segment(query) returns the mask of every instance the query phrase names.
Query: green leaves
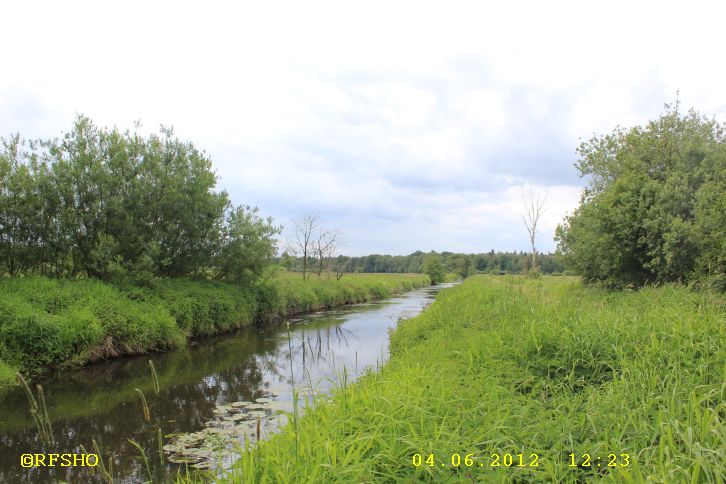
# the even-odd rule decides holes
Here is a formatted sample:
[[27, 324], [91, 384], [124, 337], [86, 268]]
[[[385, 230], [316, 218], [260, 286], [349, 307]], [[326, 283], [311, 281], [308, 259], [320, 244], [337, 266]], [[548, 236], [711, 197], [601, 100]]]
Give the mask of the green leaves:
[[423, 269], [424, 273], [429, 276], [432, 285], [438, 283], [443, 282], [445, 274], [444, 269], [440, 261], [438, 255], [434, 252], [429, 253], [424, 260]]
[[258, 279], [271, 262], [277, 251], [275, 236], [280, 233], [281, 228], [274, 225], [272, 218], [264, 219], [258, 215], [258, 209], [247, 206], [238, 206], [228, 212], [226, 222], [222, 230], [222, 238], [220, 251], [215, 261], [219, 278], [227, 278], [249, 283]]
[[571, 267], [589, 281], [600, 281], [612, 286], [641, 285], [650, 282], [682, 281], [724, 279], [726, 255], [723, 210], [713, 210], [707, 207], [724, 206], [726, 187], [726, 148], [722, 126], [692, 111], [685, 115], [678, 113], [677, 106], [672, 109], [668, 106], [664, 114], [644, 127], [618, 128], [611, 134], [594, 138], [577, 148], [581, 159], [575, 164], [583, 176], [590, 176], [590, 186], [585, 191], [579, 207], [557, 230], [558, 249]]
[[60, 140], [23, 141], [18, 134], [2, 142], [0, 153], [0, 271], [10, 274], [39, 274], [58, 277], [85, 276], [149, 284], [153, 277], [206, 277], [219, 268], [223, 276], [248, 280], [256, 278], [275, 250], [274, 236], [279, 232], [270, 219], [264, 220], [250, 207], [231, 209], [227, 192], [215, 190], [217, 179], [208, 156], [189, 143], [180, 141], [166, 128], [145, 138], [135, 133], [97, 127], [87, 117], [79, 116], [70, 131]]

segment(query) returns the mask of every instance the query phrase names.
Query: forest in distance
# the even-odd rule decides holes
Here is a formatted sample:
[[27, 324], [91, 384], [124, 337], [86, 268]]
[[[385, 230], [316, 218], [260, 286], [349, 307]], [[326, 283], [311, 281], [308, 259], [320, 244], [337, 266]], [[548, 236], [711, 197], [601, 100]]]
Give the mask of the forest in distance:
[[[532, 252], [485, 252], [474, 254], [417, 251], [407, 255], [348, 256], [326, 252], [305, 238], [299, 252], [288, 251], [281, 242], [282, 226], [253, 206], [233, 205], [227, 192], [219, 188], [211, 157], [166, 129], [148, 136], [99, 127], [82, 115], [61, 138], [26, 140], [17, 135], [2, 140], [0, 155], [0, 394], [27, 387], [34, 418], [40, 412], [25, 381], [44, 378], [100, 360], [183, 348], [189, 342], [318, 310], [389, 297], [446, 280], [465, 280], [440, 292], [429, 309], [390, 328], [390, 361], [351, 384], [346, 379], [301, 415], [291, 412], [286, 428], [260, 445], [239, 448], [239, 460], [221, 476], [203, 471], [175, 475], [179, 482], [247, 482], [466, 481], [473, 465], [488, 467], [490, 455], [537, 455], [526, 464], [495, 470], [497, 479], [527, 482], [579, 482], [596, 478], [608, 482], [722, 482], [726, 474], [724, 304], [726, 285], [726, 135], [723, 125], [692, 110], [684, 114], [676, 102], [650, 123], [594, 137], [579, 146], [576, 167], [587, 184], [577, 208], [556, 228], [557, 253], [536, 254], [531, 228]], [[146, 452], [165, 470], [162, 427]], [[603, 459], [616, 454], [615, 464], [599, 471], [586, 463], [597, 452]], [[48, 447], [50, 425], [38, 417], [39, 440]], [[151, 418], [146, 397], [139, 389], [147, 423]], [[471, 453], [464, 452], [477, 442], [491, 442]], [[245, 410], [215, 409], [240, 414]]]
[[[515, 252], [502, 252], [493, 250], [489, 252], [476, 254], [467, 254], [444, 251], [436, 254], [439, 261], [445, 271], [462, 278], [477, 273], [504, 274], [517, 274], [526, 272], [531, 269], [531, 254], [523, 251]], [[336, 270], [344, 272], [373, 273], [423, 273], [425, 260], [430, 253], [417, 251], [408, 255], [390, 255], [374, 254], [363, 256], [352, 256], [338, 255], [325, 262], [324, 266], [326, 270]], [[558, 274], [565, 272], [565, 266], [557, 254], [537, 254], [538, 268], [543, 274]], [[302, 257], [293, 257], [284, 252], [277, 260], [280, 265], [288, 270], [295, 271], [301, 271], [302, 265]]]

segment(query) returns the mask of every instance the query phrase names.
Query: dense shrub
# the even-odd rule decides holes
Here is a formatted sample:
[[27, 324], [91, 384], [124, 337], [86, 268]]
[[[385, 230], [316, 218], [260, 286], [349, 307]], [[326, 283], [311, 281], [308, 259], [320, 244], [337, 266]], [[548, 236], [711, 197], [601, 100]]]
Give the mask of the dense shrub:
[[693, 111], [685, 115], [678, 113], [677, 106], [645, 126], [628, 129], [618, 128], [612, 134], [594, 138], [580, 146], [577, 167], [590, 181], [578, 207], [557, 230], [558, 249], [565, 257], [567, 264], [589, 282], [600, 282], [617, 287], [668, 282], [704, 282], [726, 291], [726, 164], [726, 141], [724, 126]]
[[276, 252], [274, 237], [279, 231], [270, 218], [260, 217], [256, 208], [245, 206], [232, 207], [227, 193], [216, 190], [217, 179], [208, 156], [189, 142], [183, 142], [174, 137], [172, 130], [162, 128], [161, 133], [144, 137], [136, 133], [96, 127], [87, 117], [79, 116], [71, 129], [60, 138], [28, 141], [18, 135], [0, 139], [0, 274], [63, 277], [85, 276], [107, 280], [149, 283], [156, 277], [200, 276], [211, 273], [220, 278], [248, 281], [258, 278]]

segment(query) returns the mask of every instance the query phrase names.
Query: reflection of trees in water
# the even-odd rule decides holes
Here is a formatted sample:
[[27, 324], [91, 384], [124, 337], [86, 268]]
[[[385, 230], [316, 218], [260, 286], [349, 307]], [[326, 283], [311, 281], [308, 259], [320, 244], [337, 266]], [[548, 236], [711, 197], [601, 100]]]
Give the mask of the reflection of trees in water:
[[[89, 366], [79, 371], [70, 372], [62, 379], [42, 382], [48, 402], [49, 414], [52, 422], [65, 418], [75, 418], [104, 413], [125, 402], [136, 402], [138, 397], [133, 388], [139, 388], [146, 393], [152, 392], [153, 387], [147, 360], [153, 359], [162, 390], [176, 391], [184, 386], [198, 384], [211, 375], [223, 374], [222, 384], [243, 385], [245, 380], [251, 377], [239, 365], [259, 354], [271, 354], [277, 352], [277, 343], [264, 335], [251, 331], [244, 331], [233, 337], [216, 338], [180, 351], [117, 360]], [[19, 387], [4, 395], [0, 401], [0, 434], [34, 425], [27, 407], [27, 398]]]
[[[250, 333], [244, 337], [157, 357], [155, 365], [160, 379], [163, 383], [161, 394], [157, 397], [150, 389], [144, 390], [152, 416], [151, 423], [144, 422], [141, 404], [133, 389], [141, 380], [150, 379], [147, 358], [124, 366], [114, 365], [119, 372], [106, 388], [104, 384], [105, 373], [96, 369], [81, 374], [81, 383], [67, 380], [47, 392], [49, 409], [88, 405], [106, 396], [113, 403], [107, 409], [89, 417], [67, 419], [57, 415], [53, 420], [53, 430], [58, 442], [58, 452], [81, 452], [81, 444], [92, 453], [92, 439], [96, 440], [107, 460], [111, 455], [116, 475], [122, 477], [121, 481], [136, 482], [146, 480], [145, 468], [137, 458], [138, 452], [126, 439], [137, 441], [146, 451], [154, 472], [161, 481], [165, 472], [154, 449], [158, 448], [157, 432], [160, 426], [163, 434], [201, 430], [220, 402], [255, 399], [263, 395], [262, 388], [264, 369], [260, 367], [256, 354], [273, 359], [277, 351], [277, 343], [257, 334]], [[27, 423], [23, 428], [0, 433], [0, 482], [45, 482], [55, 478], [72, 482], [88, 482], [92, 478], [75, 468], [20, 468], [19, 463], [20, 454], [42, 452], [43, 448], [29, 415], [27, 402], [22, 395], [12, 401], [14, 413], [24, 416]], [[119, 392], [131, 394], [131, 398], [113, 399]]]
[[[159, 427], [166, 434], [201, 430], [219, 403], [243, 400], [253, 400], [266, 394], [265, 377], [291, 384], [290, 363], [298, 380], [314, 365], [334, 365], [335, 349], [347, 348], [353, 332], [342, 327], [341, 320], [319, 318], [291, 333], [289, 350], [286, 333], [278, 330], [255, 332], [250, 330], [209, 340], [185, 350], [152, 356], [162, 387], [159, 397], [153, 393], [148, 365], [149, 355], [93, 365], [81, 371], [69, 373], [59, 380], [44, 383], [58, 452], [82, 452], [81, 445], [92, 453], [92, 439], [96, 439], [107, 464], [110, 455], [118, 482], [139, 482], [147, 479], [144, 465], [138, 458], [138, 451], [126, 439], [135, 440], [145, 449], [156, 480], [163, 481], [170, 471], [176, 474], [176, 465], [162, 465], [157, 452]], [[0, 482], [43, 482], [56, 479], [72, 482], [86, 482], [96, 480], [78, 468], [42, 467], [24, 469], [19, 466], [20, 454], [44, 452], [30, 415], [25, 397], [19, 389], [0, 400], [0, 411], [3, 415], [0, 425]], [[137, 387], [142, 389], [147, 399], [152, 419], [150, 423], [144, 422], [141, 404], [135, 391]]]
[[[279, 351], [275, 354], [258, 355], [260, 366], [266, 369], [270, 376], [275, 378], [278, 383], [292, 384], [291, 365], [298, 381], [306, 374], [313, 365], [327, 364], [331, 370], [335, 365], [335, 348], [349, 347], [349, 337], [354, 336], [354, 332], [343, 327], [340, 320], [327, 320], [334, 323], [321, 327], [304, 327], [290, 334], [290, 344], [281, 345]], [[281, 364], [281, 358], [288, 363]]]

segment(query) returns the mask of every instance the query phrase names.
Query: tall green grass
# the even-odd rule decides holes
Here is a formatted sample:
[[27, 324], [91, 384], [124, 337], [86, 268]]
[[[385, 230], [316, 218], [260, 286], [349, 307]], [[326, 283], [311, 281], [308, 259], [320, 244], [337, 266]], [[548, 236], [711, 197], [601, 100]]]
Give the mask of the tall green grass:
[[302, 313], [375, 299], [388, 298], [395, 294], [421, 287], [430, 283], [428, 277], [421, 274], [375, 274], [371, 273], [347, 274], [339, 281], [324, 275], [319, 278], [313, 276], [304, 282], [300, 274], [287, 272], [280, 275], [261, 289], [260, 303], [262, 313], [268, 316], [282, 316]]
[[97, 281], [62, 281], [43, 278], [8, 278], [0, 280], [0, 359], [2, 363], [32, 376], [43, 370], [79, 364], [99, 358], [172, 348], [184, 343], [185, 339], [174, 319], [165, 308], [157, 302], [133, 301], [117, 288]]
[[32, 378], [46, 371], [81, 365], [93, 360], [154, 351], [163, 351], [184, 345], [187, 340], [223, 332], [287, 315], [387, 296], [427, 284], [427, 276], [407, 274], [348, 274], [339, 281], [325, 276], [304, 282], [300, 275], [281, 273], [251, 286], [201, 280], [156, 280], [151, 287], [119, 286], [92, 280], [59, 280], [37, 277], [0, 279], [0, 386], [14, 384], [17, 370]]
[[[726, 307], [722, 296], [669, 286], [630, 292], [613, 292], [581, 286], [571, 278], [476, 277], [439, 294], [435, 303], [421, 315], [401, 323], [391, 337], [391, 359], [380, 370], [334, 392], [332, 401], [310, 408], [296, 424], [252, 450], [245, 451], [235, 467], [224, 475], [222, 482], [538, 482], [725, 482], [726, 461]], [[492, 454], [539, 454], [538, 467], [491, 467]], [[570, 453], [592, 455], [593, 465], [568, 467]], [[629, 466], [607, 467], [607, 454], [629, 454]], [[413, 464], [414, 453], [424, 456], [420, 467]], [[451, 465], [454, 453], [462, 458], [459, 466]], [[431, 453], [436, 457], [432, 467], [425, 462]], [[595, 466], [596, 457], [604, 457], [601, 467]], [[464, 464], [469, 453], [473, 465]]]

